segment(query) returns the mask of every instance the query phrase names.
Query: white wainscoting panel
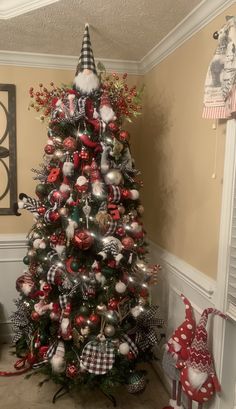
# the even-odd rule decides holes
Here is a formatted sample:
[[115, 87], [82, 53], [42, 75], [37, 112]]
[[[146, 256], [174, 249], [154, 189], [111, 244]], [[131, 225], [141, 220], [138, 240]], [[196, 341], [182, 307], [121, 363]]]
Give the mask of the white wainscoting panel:
[[[171, 335], [175, 328], [179, 326], [185, 317], [185, 308], [180, 296], [182, 292], [191, 302], [197, 322], [204, 308], [215, 307], [216, 301], [216, 281], [208, 277], [193, 267], [177, 257], [161, 248], [153, 242], [149, 242], [150, 246], [150, 258], [151, 262], [161, 264], [162, 269], [159, 274], [158, 285], [153, 290], [153, 302], [159, 304], [167, 323], [167, 338]], [[221, 334], [218, 333], [218, 321], [222, 319], [214, 316], [214, 320], [209, 319], [209, 345], [215, 357], [214, 351], [219, 351], [221, 346], [217, 345], [222, 342]], [[164, 380], [165, 385], [170, 388], [170, 382], [168, 378], [163, 375], [161, 364], [157, 362], [154, 367]], [[216, 400], [212, 400], [208, 409], [215, 409]], [[193, 405], [193, 409], [197, 408], [197, 405]]]
[[12, 334], [11, 329], [9, 318], [13, 310], [15, 309], [13, 299], [17, 297], [17, 292], [15, 288], [15, 282], [18, 276], [22, 274], [24, 267], [22, 260], [26, 253], [26, 240], [25, 235], [0, 235], [0, 275], [1, 279], [0, 292], [0, 342], [4, 342], [10, 340]]

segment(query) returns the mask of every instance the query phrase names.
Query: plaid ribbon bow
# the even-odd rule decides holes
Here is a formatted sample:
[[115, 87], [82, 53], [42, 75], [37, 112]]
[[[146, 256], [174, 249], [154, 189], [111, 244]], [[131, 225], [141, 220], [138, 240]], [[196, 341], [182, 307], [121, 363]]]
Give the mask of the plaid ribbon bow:
[[88, 372], [93, 374], [100, 375], [107, 373], [113, 366], [115, 359], [114, 347], [112, 345], [109, 341], [100, 342], [98, 341], [92, 341], [87, 343], [82, 351], [81, 362]]
[[136, 332], [136, 337], [135, 342], [138, 347], [142, 350], [146, 350], [154, 345], [159, 342], [161, 337], [160, 332], [158, 329], [163, 328], [164, 320], [160, 316], [159, 310], [159, 306], [152, 306], [147, 310], [142, 312], [137, 318], [136, 322], [136, 326], [132, 332]]

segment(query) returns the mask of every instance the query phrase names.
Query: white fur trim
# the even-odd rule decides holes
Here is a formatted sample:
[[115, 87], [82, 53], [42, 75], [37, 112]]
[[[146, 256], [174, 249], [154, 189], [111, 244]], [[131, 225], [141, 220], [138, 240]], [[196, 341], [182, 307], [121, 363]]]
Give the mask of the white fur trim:
[[56, 245], [55, 248], [58, 255], [62, 255], [65, 251], [66, 247], [65, 245]]
[[102, 119], [105, 123], [107, 123], [114, 119], [115, 114], [112, 108], [111, 107], [104, 105], [106, 106], [102, 106], [99, 111], [100, 111], [100, 115]]
[[75, 98], [75, 95], [73, 94], [69, 94], [68, 97], [69, 100], [71, 100]]
[[76, 227], [78, 227], [77, 223], [74, 221], [70, 219], [69, 219], [67, 228], [66, 229], [66, 235], [68, 240], [71, 240], [74, 236], [74, 231]]
[[100, 197], [104, 194], [103, 183], [101, 181], [98, 180], [92, 183], [92, 191], [93, 195], [98, 196], [96, 197]]
[[27, 296], [28, 295], [29, 295], [32, 289], [32, 285], [31, 285], [27, 283], [23, 283], [21, 289], [21, 290], [23, 293], [23, 294]]
[[74, 164], [71, 162], [64, 162], [62, 170], [63, 171], [63, 175], [66, 176], [72, 176], [74, 172]]
[[188, 379], [193, 389], [200, 389], [200, 388], [208, 378], [208, 374], [200, 371], [191, 367], [189, 367], [188, 370]]
[[68, 328], [70, 324], [69, 318], [63, 318], [61, 322], [61, 331], [63, 335], [66, 335], [67, 333]]
[[98, 89], [100, 84], [99, 81], [99, 79], [96, 74], [92, 72], [88, 74], [87, 73], [79, 72], [75, 78], [74, 79], [74, 84], [79, 91], [86, 93], [90, 93], [94, 90]]
[[69, 185], [62, 183], [60, 186], [59, 190], [63, 193], [64, 192], [69, 192], [71, 189]]

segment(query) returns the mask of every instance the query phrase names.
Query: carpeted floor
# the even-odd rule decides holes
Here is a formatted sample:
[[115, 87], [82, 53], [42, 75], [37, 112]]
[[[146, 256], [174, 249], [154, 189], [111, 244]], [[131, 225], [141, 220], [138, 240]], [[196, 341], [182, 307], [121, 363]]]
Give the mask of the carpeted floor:
[[[113, 409], [112, 403], [98, 391], [88, 393], [83, 391], [83, 393], [70, 395], [66, 395], [59, 399], [54, 405], [52, 401], [53, 394], [58, 390], [58, 386], [51, 382], [47, 382], [41, 387], [37, 386], [44, 376], [37, 375], [33, 376], [29, 379], [24, 379], [24, 375], [10, 377], [0, 377], [0, 398], [1, 402], [0, 407], [6, 409], [63, 409], [67, 408], [74, 409]], [[154, 371], [149, 367], [149, 382], [143, 394], [137, 395], [131, 395], [123, 388], [117, 391], [115, 395], [117, 400], [117, 409], [162, 409], [168, 402], [168, 395]], [[14, 370], [13, 366], [15, 359], [7, 345], [0, 345], [0, 370], [5, 371]]]

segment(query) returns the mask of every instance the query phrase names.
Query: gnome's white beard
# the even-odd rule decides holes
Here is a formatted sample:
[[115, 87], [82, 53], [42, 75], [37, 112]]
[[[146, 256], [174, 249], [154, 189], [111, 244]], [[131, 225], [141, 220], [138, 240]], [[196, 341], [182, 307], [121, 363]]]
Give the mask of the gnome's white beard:
[[92, 92], [91, 91], [98, 89], [100, 84], [99, 81], [99, 79], [96, 74], [92, 72], [88, 74], [87, 73], [79, 72], [75, 78], [74, 81], [76, 88], [77, 89], [83, 92], [88, 94]]
[[191, 385], [194, 389], [199, 390], [200, 388], [208, 378], [208, 374], [204, 372], [200, 372], [200, 371], [191, 367], [189, 367], [188, 370], [188, 378]]

